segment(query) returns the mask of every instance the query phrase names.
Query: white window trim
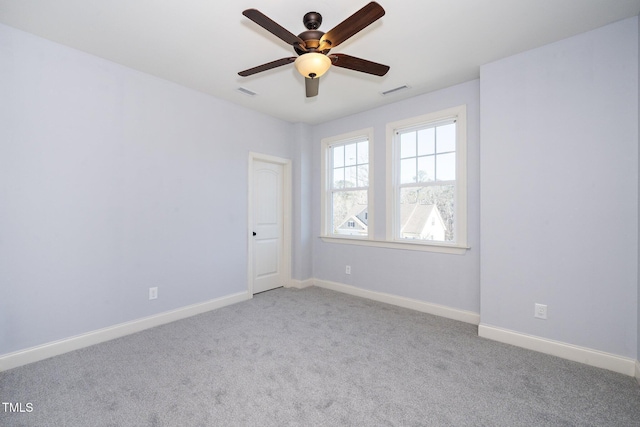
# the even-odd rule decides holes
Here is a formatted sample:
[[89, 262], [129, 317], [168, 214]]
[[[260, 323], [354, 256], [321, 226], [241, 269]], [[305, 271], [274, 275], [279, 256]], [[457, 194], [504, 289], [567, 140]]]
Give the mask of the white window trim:
[[426, 252], [432, 252], [461, 255], [471, 248], [456, 245], [452, 245], [444, 243], [439, 245], [435, 245], [409, 241], [405, 242], [399, 242], [383, 240], [368, 239], [358, 238], [360, 239], [351, 238], [320, 236], [323, 242], [330, 243], [346, 244], [390, 249], [419, 251]]
[[[373, 240], [374, 230], [374, 219], [375, 215], [373, 211], [374, 201], [374, 179], [373, 127], [364, 129], [322, 139], [321, 142], [321, 237], [343, 241], [358, 240], [362, 241]], [[327, 173], [327, 167], [330, 163], [329, 155], [331, 146], [335, 144], [348, 143], [353, 140], [364, 139], [365, 137], [368, 142], [368, 151], [369, 160], [368, 164], [369, 172], [369, 182], [367, 195], [368, 205], [368, 217], [367, 221], [368, 227], [368, 236], [358, 236], [336, 235], [331, 233], [330, 220], [328, 213], [328, 199], [330, 191], [330, 174]]]
[[[420, 250], [447, 253], [464, 253], [467, 247], [467, 132], [466, 104], [439, 111], [386, 124], [386, 242], [394, 247], [405, 249]], [[407, 241], [396, 237], [396, 187], [398, 176], [398, 165], [396, 153], [394, 153], [394, 140], [396, 131], [429, 123], [444, 120], [450, 118], [455, 118], [457, 122], [456, 143], [456, 228], [455, 232], [456, 244], [450, 244], [445, 242], [423, 241]]]

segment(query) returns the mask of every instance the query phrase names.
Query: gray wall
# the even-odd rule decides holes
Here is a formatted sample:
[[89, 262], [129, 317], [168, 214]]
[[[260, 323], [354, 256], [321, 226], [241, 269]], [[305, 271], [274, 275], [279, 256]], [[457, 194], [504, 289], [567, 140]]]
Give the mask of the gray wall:
[[[481, 214], [482, 246], [481, 269], [481, 323], [629, 357], [637, 358], [638, 318], [638, 19], [634, 17], [590, 32], [486, 65], [481, 68], [481, 165]], [[533, 319], [535, 302], [548, 305], [548, 321]]]
[[[249, 150], [290, 158], [293, 154], [294, 126], [10, 28], [0, 25], [0, 244], [0, 355], [183, 306], [247, 290], [247, 169]], [[159, 300], [148, 301], [148, 287], [159, 286]]]
[[[373, 291], [383, 292], [479, 313], [479, 100], [479, 81], [466, 83], [319, 125], [313, 127], [313, 173], [312, 222], [314, 239], [313, 260], [313, 274], [315, 278], [346, 284]], [[467, 104], [468, 129], [468, 243], [471, 248], [465, 255], [455, 255], [326, 243], [317, 238], [320, 234], [320, 169], [321, 139], [369, 127], [374, 127], [374, 144], [375, 238], [383, 241], [385, 234], [386, 204], [386, 124], [392, 122], [437, 111], [462, 104]], [[352, 275], [346, 275], [344, 267], [348, 264], [352, 266]]]
[[295, 124], [293, 176], [293, 213], [294, 217], [293, 226], [293, 238], [292, 251], [293, 265], [292, 278], [296, 280], [305, 280], [312, 277], [312, 248], [311, 205], [311, 191], [312, 145], [311, 128], [308, 124], [299, 123]]

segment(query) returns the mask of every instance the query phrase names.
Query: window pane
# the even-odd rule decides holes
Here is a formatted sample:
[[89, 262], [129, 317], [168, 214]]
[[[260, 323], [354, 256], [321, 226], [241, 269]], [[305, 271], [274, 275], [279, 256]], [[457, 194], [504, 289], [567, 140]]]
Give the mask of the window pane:
[[368, 218], [373, 218], [373, 210], [369, 216], [367, 196], [373, 183], [374, 166], [373, 161], [373, 154], [370, 147], [374, 128], [368, 128], [358, 132], [351, 132], [341, 135], [321, 139], [322, 155], [320, 160], [323, 167], [321, 174], [322, 207], [320, 228], [323, 237], [365, 238], [368, 236]]
[[333, 188], [344, 188], [344, 168], [337, 168], [333, 170]]
[[356, 167], [354, 166], [350, 166], [352, 167], [348, 167], [344, 168], [345, 172], [344, 184], [344, 188], [347, 188], [356, 187], [357, 183]]
[[362, 141], [357, 144], [357, 163], [360, 164], [365, 164], [369, 162], [368, 157], [369, 159], [368, 152], [368, 145], [369, 147], [368, 141]]
[[437, 167], [437, 180], [441, 181], [452, 180], [456, 180], [456, 158], [455, 153], [436, 155]]
[[437, 152], [439, 153], [455, 151], [455, 138], [456, 140], [455, 131], [456, 123], [452, 123], [447, 125], [437, 127], [436, 130], [437, 143], [436, 144]]
[[400, 135], [401, 147], [400, 149], [401, 153], [401, 158], [414, 157], [416, 156], [416, 132], [408, 132]]
[[337, 234], [367, 236], [368, 233], [367, 190], [361, 190], [359, 191], [347, 191], [335, 192], [333, 195], [333, 201], [332, 225], [333, 233]]
[[355, 165], [357, 160], [356, 153], [356, 143], [351, 143], [353, 144], [348, 144], [344, 146], [345, 152], [345, 164], [346, 166]]
[[455, 187], [451, 184], [446, 186], [408, 187], [400, 189], [399, 236], [404, 239], [419, 240], [427, 240], [449, 242], [454, 241], [454, 227], [455, 221], [454, 217]]
[[408, 158], [410, 159], [401, 160], [401, 183], [409, 183], [416, 182], [416, 158]]
[[435, 154], [435, 128], [430, 128], [418, 131], [418, 156], [424, 155]]
[[418, 163], [417, 182], [426, 182], [435, 180], [435, 156], [426, 156], [418, 158]]
[[360, 187], [367, 187], [369, 184], [369, 172], [368, 174], [369, 169], [368, 165], [362, 165], [357, 167], [357, 171], [358, 177], [357, 186]]
[[333, 156], [333, 167], [336, 167], [335, 168], [344, 166], [344, 147], [345, 146], [341, 145], [340, 146], [336, 146], [332, 148]]
[[386, 180], [389, 198], [385, 204], [387, 217], [392, 227], [387, 233], [394, 240], [418, 243], [429, 246], [433, 251], [447, 253], [462, 253], [467, 244], [467, 219], [466, 174], [460, 168], [466, 155], [467, 144], [465, 127], [466, 123], [466, 106], [461, 106], [387, 124], [387, 128], [395, 131], [387, 140], [386, 148], [391, 157], [387, 164], [391, 167]]

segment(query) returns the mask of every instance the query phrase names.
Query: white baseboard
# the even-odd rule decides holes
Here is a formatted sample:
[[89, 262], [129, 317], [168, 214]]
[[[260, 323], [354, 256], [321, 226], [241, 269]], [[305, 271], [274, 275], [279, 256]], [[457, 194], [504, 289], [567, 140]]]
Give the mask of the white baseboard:
[[485, 338], [509, 344], [573, 361], [631, 376], [638, 375], [638, 366], [635, 360], [617, 355], [579, 346], [521, 333], [502, 328], [483, 324], [479, 324], [479, 336]]
[[79, 335], [11, 353], [0, 355], [0, 372], [69, 352], [151, 328], [237, 303], [251, 299], [252, 295], [247, 291], [227, 296], [165, 312], [155, 315], [115, 325]]
[[635, 377], [639, 385], [640, 385], [640, 361], [637, 360], [635, 364]]
[[312, 279], [307, 279], [302, 281], [300, 280], [292, 279], [289, 285], [284, 287], [299, 289], [302, 289], [310, 287], [314, 285], [314, 280]]
[[344, 284], [324, 280], [314, 279], [313, 281], [314, 285], [320, 287], [344, 293], [369, 299], [402, 307], [451, 319], [477, 325], [479, 322], [480, 317], [478, 313], [457, 309], [441, 305], [426, 302], [419, 300], [407, 298], [385, 293], [368, 290]]

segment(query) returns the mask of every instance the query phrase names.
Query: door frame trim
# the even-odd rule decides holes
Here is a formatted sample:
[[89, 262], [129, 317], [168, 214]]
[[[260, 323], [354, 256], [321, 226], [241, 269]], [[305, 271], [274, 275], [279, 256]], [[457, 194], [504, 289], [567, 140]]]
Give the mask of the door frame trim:
[[283, 166], [283, 186], [282, 190], [283, 198], [283, 221], [282, 268], [284, 279], [283, 286], [290, 286], [292, 271], [291, 265], [292, 255], [292, 160], [255, 152], [249, 152], [248, 173], [248, 207], [247, 246], [248, 250], [247, 257], [247, 272], [248, 292], [253, 297], [253, 283], [254, 241], [252, 233], [253, 231], [253, 170], [255, 161], [259, 161], [277, 164]]

